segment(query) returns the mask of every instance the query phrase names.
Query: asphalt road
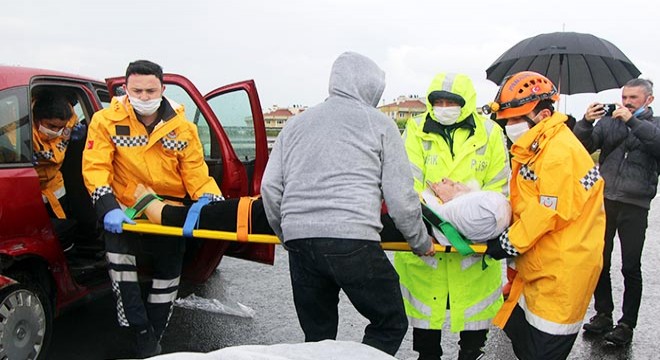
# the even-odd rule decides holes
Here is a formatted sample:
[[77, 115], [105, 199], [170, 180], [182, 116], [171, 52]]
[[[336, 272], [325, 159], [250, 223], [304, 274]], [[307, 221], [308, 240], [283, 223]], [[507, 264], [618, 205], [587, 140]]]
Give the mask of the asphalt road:
[[[302, 342], [304, 338], [297, 321], [293, 304], [288, 272], [288, 260], [286, 252], [278, 246], [274, 267], [230, 258], [224, 258], [218, 269], [205, 285], [190, 290], [205, 298], [214, 298], [231, 307], [240, 303], [253, 309], [256, 313], [253, 319], [175, 307], [169, 326], [161, 342], [164, 353], [189, 351], [196, 352], [207, 352], [229, 346], [257, 344], [295, 343]], [[629, 347], [619, 348], [606, 345], [600, 337], [579, 335], [569, 359], [642, 360], [660, 358], [660, 283], [660, 200], [656, 199], [652, 205], [643, 260], [644, 291], [638, 326], [635, 331], [633, 343]], [[131, 357], [128, 345], [131, 336], [116, 325], [113, 301], [110, 296], [68, 312], [56, 320], [50, 358], [56, 360], [74, 360], [113, 359]], [[353, 308], [343, 295], [340, 302], [340, 325], [338, 340], [360, 341], [366, 322]], [[509, 360], [515, 359], [508, 338], [500, 329], [492, 328], [486, 347], [487, 359]], [[620, 271], [620, 254], [616, 245], [614, 254], [612, 272], [616, 306], [615, 319], [619, 316], [623, 283]], [[442, 343], [446, 359], [456, 359], [458, 350], [458, 335], [444, 331]], [[412, 332], [410, 329], [396, 357], [400, 359], [416, 359], [416, 353], [411, 350]], [[586, 320], [594, 314], [592, 306], [584, 319]]]

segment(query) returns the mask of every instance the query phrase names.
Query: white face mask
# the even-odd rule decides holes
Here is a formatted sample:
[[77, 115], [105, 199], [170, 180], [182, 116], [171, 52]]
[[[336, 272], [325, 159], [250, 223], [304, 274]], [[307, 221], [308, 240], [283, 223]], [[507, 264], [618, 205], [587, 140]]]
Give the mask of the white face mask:
[[45, 127], [44, 126], [40, 124], [38, 129], [42, 134], [46, 135], [47, 139], [53, 139], [62, 135], [64, 128], [62, 128], [58, 131], [54, 131]]
[[461, 107], [459, 106], [442, 107], [434, 106], [433, 108], [434, 114], [439, 123], [443, 125], [451, 125], [455, 123], [458, 119], [461, 113]]
[[162, 97], [144, 101], [134, 97], [128, 95], [129, 100], [133, 108], [137, 114], [144, 116], [149, 116], [153, 114], [157, 111], [160, 106], [162, 99]]
[[506, 125], [505, 128], [506, 133], [508, 138], [514, 143], [523, 135], [528, 131], [529, 131], [529, 124], [526, 122], [522, 122], [512, 125]]

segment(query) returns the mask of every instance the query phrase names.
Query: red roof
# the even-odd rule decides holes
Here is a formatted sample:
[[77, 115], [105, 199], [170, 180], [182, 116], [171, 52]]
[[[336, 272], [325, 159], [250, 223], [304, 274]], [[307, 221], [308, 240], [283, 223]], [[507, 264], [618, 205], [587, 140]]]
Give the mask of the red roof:
[[381, 107], [389, 107], [410, 108], [417, 108], [426, 109], [426, 103], [419, 99], [412, 99], [408, 100], [402, 101], [397, 104], [396, 102], [380, 106]]
[[281, 108], [274, 111], [269, 112], [264, 114], [264, 117], [288, 117], [293, 116], [293, 113], [287, 109]]

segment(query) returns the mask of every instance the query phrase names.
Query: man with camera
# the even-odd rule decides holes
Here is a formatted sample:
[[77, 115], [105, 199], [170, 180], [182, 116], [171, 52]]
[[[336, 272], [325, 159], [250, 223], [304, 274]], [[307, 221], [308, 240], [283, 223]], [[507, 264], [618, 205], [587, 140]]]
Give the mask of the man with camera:
[[[594, 295], [596, 315], [582, 327], [585, 331], [604, 335], [605, 340], [616, 345], [626, 345], [631, 342], [637, 321], [642, 294], [641, 259], [647, 225], [650, 202], [656, 195], [660, 162], [660, 117], [654, 117], [650, 105], [654, 99], [651, 81], [643, 79], [632, 79], [622, 88], [622, 102], [608, 111], [602, 103], [593, 103], [588, 107], [583, 119], [576, 124], [574, 133], [590, 153], [600, 150], [599, 169], [605, 181], [604, 200], [606, 215], [606, 225], [603, 267]], [[614, 308], [611, 287], [610, 269], [614, 235], [618, 232], [622, 256], [622, 271], [624, 278], [624, 289], [622, 313], [617, 326], [613, 328], [612, 312]]]

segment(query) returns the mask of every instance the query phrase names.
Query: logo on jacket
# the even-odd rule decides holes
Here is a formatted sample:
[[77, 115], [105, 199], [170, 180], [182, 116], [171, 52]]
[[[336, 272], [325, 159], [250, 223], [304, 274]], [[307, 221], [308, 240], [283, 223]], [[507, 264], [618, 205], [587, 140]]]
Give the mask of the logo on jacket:
[[88, 149], [92, 149], [94, 144], [94, 141], [93, 140], [89, 140], [87, 143], [87, 147], [86, 148]]
[[170, 139], [174, 139], [176, 138], [176, 134], [174, 130], [173, 130], [167, 134], [167, 137]]
[[558, 201], [557, 197], [549, 196], [540, 196], [540, 204], [547, 208], [549, 208], [555, 210], [557, 209], [557, 201]]

